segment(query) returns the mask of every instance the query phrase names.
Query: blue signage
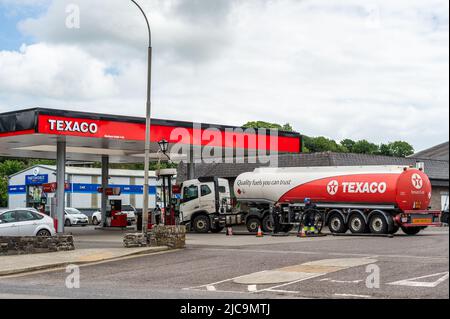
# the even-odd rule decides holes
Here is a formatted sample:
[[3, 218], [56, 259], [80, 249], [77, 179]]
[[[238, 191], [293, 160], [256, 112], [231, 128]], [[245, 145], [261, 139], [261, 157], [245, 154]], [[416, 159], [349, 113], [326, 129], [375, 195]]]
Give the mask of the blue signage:
[[28, 175], [26, 176], [25, 177], [25, 181], [26, 185], [31, 186], [41, 185], [44, 184], [48, 183], [49, 177], [48, 179], [48, 175]]
[[[72, 193], [89, 194], [98, 193], [98, 189], [102, 186], [99, 184], [80, 184], [74, 183], [72, 186]], [[116, 188], [121, 188], [121, 195], [143, 195], [143, 186], [133, 185], [110, 185], [107, 187]], [[149, 186], [149, 195], [156, 195], [156, 186]]]
[[14, 186], [8, 186], [8, 194], [13, 195], [22, 194], [26, 194], [26, 186], [24, 185], [18, 185]]

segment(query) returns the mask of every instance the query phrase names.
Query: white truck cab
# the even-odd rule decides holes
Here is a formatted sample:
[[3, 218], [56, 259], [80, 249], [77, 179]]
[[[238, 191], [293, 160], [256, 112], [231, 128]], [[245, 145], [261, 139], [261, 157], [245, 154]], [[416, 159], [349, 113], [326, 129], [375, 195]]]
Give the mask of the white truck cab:
[[186, 225], [190, 226], [189, 228], [199, 233], [218, 232], [222, 231], [225, 226], [235, 220], [230, 220], [232, 207], [231, 206], [231, 196], [229, 183], [226, 179], [211, 177], [205, 177], [197, 179], [185, 181], [181, 186], [181, 197], [179, 209], [181, 222]]

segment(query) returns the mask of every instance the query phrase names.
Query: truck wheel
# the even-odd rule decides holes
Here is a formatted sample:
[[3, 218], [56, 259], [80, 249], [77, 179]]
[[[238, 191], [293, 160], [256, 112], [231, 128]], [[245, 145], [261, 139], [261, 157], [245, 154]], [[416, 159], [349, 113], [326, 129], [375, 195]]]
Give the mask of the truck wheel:
[[383, 215], [379, 213], [374, 213], [376, 214], [372, 215], [369, 221], [369, 225], [371, 233], [376, 234], [387, 234], [388, 232], [388, 223], [386, 219]]
[[258, 230], [259, 226], [261, 226], [261, 222], [259, 218], [253, 217], [251, 218], [249, 218], [246, 223], [247, 229], [250, 233], [256, 233]]
[[262, 221], [262, 225], [261, 225], [263, 232], [269, 233], [273, 231], [273, 227], [270, 214], [266, 214], [263, 219]]
[[200, 215], [195, 218], [193, 224], [193, 228], [196, 233], [208, 233], [210, 230], [210, 222], [209, 217], [204, 215]]
[[392, 231], [391, 230], [390, 234], [395, 234], [399, 231], [400, 227], [401, 226], [395, 225], [394, 224]]
[[334, 213], [336, 214], [331, 215], [329, 219], [328, 226], [329, 228], [332, 233], [344, 233], [347, 231], [347, 227], [343, 218], [340, 214]]
[[364, 218], [359, 214], [354, 214], [350, 216], [348, 223], [348, 227], [352, 233], [356, 234], [367, 233], [368, 231], [368, 227], [366, 222]]
[[412, 236], [412, 235], [416, 235], [424, 228], [420, 227], [402, 227], [402, 231], [406, 234]]

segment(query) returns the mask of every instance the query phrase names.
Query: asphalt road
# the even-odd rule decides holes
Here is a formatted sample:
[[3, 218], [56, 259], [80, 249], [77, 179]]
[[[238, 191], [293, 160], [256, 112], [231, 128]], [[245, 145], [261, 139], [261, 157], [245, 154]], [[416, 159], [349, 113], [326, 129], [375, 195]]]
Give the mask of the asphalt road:
[[[448, 227], [428, 230], [415, 237], [399, 236], [394, 238], [376, 237], [328, 237], [301, 239], [295, 237], [265, 238], [258, 241], [252, 236], [239, 236], [227, 237], [223, 234], [207, 235], [188, 234], [188, 249], [156, 255], [139, 257], [98, 264], [82, 266], [80, 270], [80, 289], [68, 289], [65, 285], [67, 274], [64, 269], [0, 279], [0, 298], [162, 298], [177, 299], [200, 298], [226, 298], [230, 299], [251, 298], [404, 298], [449, 298], [448, 270], [449, 240]], [[109, 245], [105, 238], [99, 245]], [[113, 235], [104, 235], [112, 242]]]

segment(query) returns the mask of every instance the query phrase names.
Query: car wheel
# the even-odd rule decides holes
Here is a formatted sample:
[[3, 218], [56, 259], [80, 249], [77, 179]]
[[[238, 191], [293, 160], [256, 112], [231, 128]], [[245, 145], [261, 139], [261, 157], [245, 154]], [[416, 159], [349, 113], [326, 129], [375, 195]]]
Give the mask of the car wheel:
[[99, 225], [99, 222], [97, 218], [95, 217], [93, 217], [92, 222], [92, 224], [96, 226]]
[[195, 218], [193, 224], [193, 228], [196, 233], [208, 233], [210, 230], [210, 221], [208, 216], [204, 215], [200, 215]]
[[38, 237], [51, 237], [51, 233], [47, 230], [45, 229], [41, 229], [43, 230], [39, 230], [36, 235]]
[[261, 222], [259, 218], [253, 217], [251, 218], [249, 218], [246, 223], [247, 229], [250, 233], [255, 233], [257, 232], [259, 227], [261, 226]]
[[376, 214], [372, 215], [369, 221], [369, 225], [371, 233], [376, 234], [387, 234], [388, 232], [388, 227], [389, 229], [388, 223], [386, 219], [383, 215], [379, 213], [374, 213]]
[[336, 213], [332, 215], [331, 215], [329, 219], [328, 225], [329, 229], [332, 233], [344, 233], [347, 231], [347, 227], [343, 218], [340, 214]]
[[66, 219], [64, 224], [65, 224], [66, 227], [68, 227], [72, 226], [71, 221], [68, 219]]

